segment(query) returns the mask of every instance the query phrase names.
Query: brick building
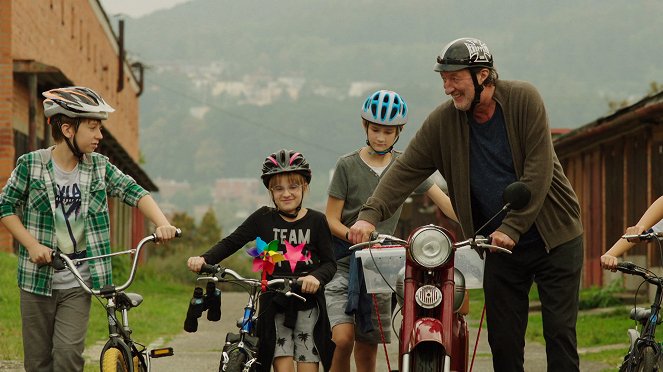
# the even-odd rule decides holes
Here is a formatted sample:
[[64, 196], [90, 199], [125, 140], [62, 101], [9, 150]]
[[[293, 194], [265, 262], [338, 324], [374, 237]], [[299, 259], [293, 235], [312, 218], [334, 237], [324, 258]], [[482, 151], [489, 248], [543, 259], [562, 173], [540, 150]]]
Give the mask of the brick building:
[[[14, 167], [17, 157], [29, 151], [51, 145], [50, 131], [43, 116], [41, 91], [69, 85], [81, 85], [93, 88], [116, 110], [104, 124], [103, 139], [97, 151], [109, 157], [114, 164], [148, 190], [156, 191], [156, 186], [138, 165], [139, 151], [139, 97], [142, 92], [142, 64], [127, 62], [123, 45], [123, 26], [120, 20], [117, 35], [98, 0], [0, 0], [0, 187], [4, 186]], [[129, 207], [117, 200], [111, 199], [109, 205], [111, 212], [112, 246], [125, 248], [136, 243], [146, 232], [145, 220], [137, 209]], [[0, 226], [0, 251], [11, 252], [16, 246], [6, 229]]]

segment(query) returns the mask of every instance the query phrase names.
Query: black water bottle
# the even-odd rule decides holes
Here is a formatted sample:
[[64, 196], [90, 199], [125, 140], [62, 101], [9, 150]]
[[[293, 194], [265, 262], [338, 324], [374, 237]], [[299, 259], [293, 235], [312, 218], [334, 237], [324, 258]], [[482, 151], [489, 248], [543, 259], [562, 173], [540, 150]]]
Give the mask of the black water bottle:
[[201, 317], [203, 311], [205, 310], [204, 297], [202, 288], [196, 287], [194, 290], [193, 296], [190, 302], [187, 313], [186, 318], [184, 322], [184, 330], [188, 332], [192, 333], [197, 331], [198, 323], [197, 319]]
[[216, 287], [215, 283], [211, 281], [207, 283], [205, 297], [205, 306], [207, 309], [207, 319], [210, 321], [219, 321], [221, 317], [221, 291]]

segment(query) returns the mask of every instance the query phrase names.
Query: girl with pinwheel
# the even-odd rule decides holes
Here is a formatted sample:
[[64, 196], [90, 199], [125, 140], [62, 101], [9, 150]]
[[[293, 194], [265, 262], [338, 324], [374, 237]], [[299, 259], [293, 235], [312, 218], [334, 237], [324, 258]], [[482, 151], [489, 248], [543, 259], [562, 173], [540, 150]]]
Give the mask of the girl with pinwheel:
[[266, 293], [261, 296], [258, 315], [259, 357], [258, 371], [269, 371], [272, 365], [276, 372], [295, 370], [295, 363], [299, 372], [317, 371], [320, 363], [325, 371], [329, 371], [335, 346], [332, 340], [324, 293], [324, 285], [330, 281], [336, 272], [336, 264], [331, 244], [331, 233], [324, 214], [302, 206], [304, 194], [308, 191], [311, 178], [311, 171], [308, 163], [301, 153], [284, 149], [268, 155], [263, 164], [261, 177], [271, 196], [274, 207], [263, 206], [246, 219], [237, 229], [216, 244], [201, 256], [189, 258], [187, 264], [190, 270], [198, 272], [204, 263], [215, 264], [230, 256], [249, 242], [255, 241], [256, 245], [247, 251], [253, 258], [253, 270], [261, 273], [263, 279], [282, 278], [297, 278], [301, 285], [301, 294], [306, 298], [306, 302], [277, 293]]

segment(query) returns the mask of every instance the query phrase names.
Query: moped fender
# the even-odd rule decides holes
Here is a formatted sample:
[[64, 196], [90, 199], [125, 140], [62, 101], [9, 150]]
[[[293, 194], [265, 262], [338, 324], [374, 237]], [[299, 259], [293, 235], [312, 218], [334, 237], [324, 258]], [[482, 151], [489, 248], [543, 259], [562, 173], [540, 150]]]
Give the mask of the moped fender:
[[412, 331], [412, 336], [410, 339], [410, 350], [414, 349], [420, 342], [436, 342], [443, 346], [443, 339], [442, 341], [443, 331], [442, 323], [438, 320], [434, 318], [420, 318], [415, 321]]

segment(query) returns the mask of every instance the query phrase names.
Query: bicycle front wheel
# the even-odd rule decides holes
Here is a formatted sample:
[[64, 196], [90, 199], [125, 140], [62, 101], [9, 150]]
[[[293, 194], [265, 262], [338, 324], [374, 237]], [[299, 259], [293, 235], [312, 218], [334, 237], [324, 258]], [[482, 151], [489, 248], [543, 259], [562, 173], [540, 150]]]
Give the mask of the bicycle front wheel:
[[124, 356], [122, 352], [117, 348], [109, 348], [102, 354], [101, 359], [101, 372], [128, 372], [130, 369]]
[[653, 347], [649, 346], [643, 348], [641, 352], [638, 365], [634, 370], [638, 372], [649, 372], [658, 371], [658, 367], [656, 359], [656, 353]]
[[619, 370], [621, 372], [647, 372], [662, 371], [659, 367], [656, 352], [652, 346], [646, 346], [638, 352], [637, 358], [632, 359], [631, 355], [627, 355], [622, 365]]

